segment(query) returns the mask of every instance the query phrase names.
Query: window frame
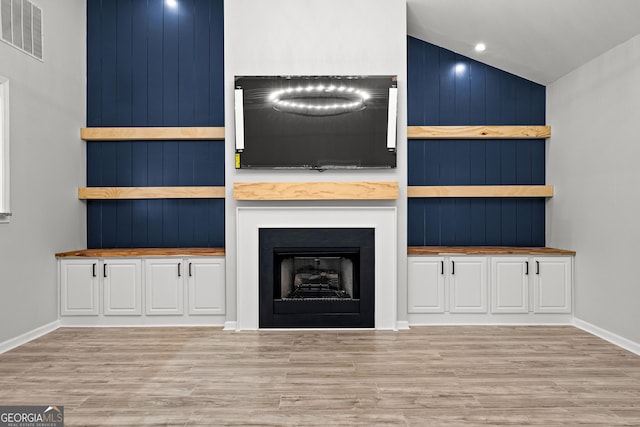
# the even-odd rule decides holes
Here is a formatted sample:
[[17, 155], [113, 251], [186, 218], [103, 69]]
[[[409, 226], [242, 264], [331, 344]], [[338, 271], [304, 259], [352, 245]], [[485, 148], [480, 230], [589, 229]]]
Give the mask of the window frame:
[[9, 150], [10, 143], [9, 139], [10, 135], [9, 104], [10, 100], [9, 93], [9, 79], [0, 75], [0, 223], [8, 223], [10, 219], [10, 191]]

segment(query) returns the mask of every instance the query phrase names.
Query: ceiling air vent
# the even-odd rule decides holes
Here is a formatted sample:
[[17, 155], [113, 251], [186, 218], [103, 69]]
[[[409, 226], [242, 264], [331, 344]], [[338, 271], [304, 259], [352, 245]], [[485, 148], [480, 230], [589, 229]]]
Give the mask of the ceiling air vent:
[[0, 0], [0, 39], [5, 42], [32, 56], [42, 61], [43, 58], [42, 10], [28, 0]]

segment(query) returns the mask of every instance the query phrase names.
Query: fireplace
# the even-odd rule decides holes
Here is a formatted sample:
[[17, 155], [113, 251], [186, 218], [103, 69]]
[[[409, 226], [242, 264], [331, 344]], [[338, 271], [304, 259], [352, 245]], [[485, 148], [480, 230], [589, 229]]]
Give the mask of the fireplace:
[[259, 328], [332, 327], [348, 327], [369, 328], [374, 327], [375, 261], [375, 230], [371, 228], [260, 228], [259, 233]]

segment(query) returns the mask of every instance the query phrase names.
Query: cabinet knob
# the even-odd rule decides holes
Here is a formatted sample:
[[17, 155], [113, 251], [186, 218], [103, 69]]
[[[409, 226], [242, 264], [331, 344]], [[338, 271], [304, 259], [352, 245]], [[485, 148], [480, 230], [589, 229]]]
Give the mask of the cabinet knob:
[[536, 261], [536, 275], [539, 275], [540, 273], [540, 268], [539, 261]]
[[97, 273], [96, 270], [97, 264], [95, 263], [93, 263], [92, 268], [92, 275], [93, 277], [97, 277]]
[[178, 263], [178, 267], [177, 265], [178, 271], [178, 277], [181, 277], [181, 263]]
[[189, 277], [192, 277], [192, 263], [190, 262], [188, 266], [188, 273]]
[[455, 275], [455, 263], [452, 259], [452, 275]]
[[107, 263], [103, 264], [103, 277], [107, 278], [107, 264], [105, 264]]
[[525, 271], [525, 275], [529, 275], [529, 262], [527, 261], [525, 261], [525, 267], [526, 267]]

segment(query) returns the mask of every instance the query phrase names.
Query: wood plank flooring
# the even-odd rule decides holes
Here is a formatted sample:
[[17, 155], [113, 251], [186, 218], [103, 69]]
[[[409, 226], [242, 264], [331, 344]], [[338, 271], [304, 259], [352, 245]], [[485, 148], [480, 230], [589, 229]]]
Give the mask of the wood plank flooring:
[[413, 328], [402, 332], [371, 331], [286, 331], [226, 332], [213, 328], [62, 328], [0, 356], [0, 404], [64, 405], [66, 426], [129, 425], [216, 426], [220, 425], [317, 426], [434, 426], [479, 425], [597, 426], [640, 425], [640, 357], [570, 326], [442, 326]]

